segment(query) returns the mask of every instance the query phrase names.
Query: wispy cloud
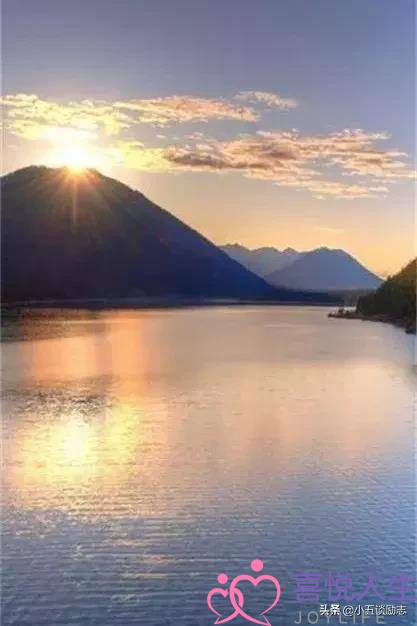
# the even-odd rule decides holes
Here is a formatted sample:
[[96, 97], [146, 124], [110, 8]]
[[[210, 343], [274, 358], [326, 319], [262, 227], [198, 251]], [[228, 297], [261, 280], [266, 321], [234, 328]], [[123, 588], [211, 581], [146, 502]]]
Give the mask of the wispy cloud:
[[[278, 107], [284, 109], [296, 106], [295, 100], [281, 98], [278, 94], [254, 91], [244, 91], [230, 100], [223, 98], [197, 97], [192, 95], [172, 95], [157, 98], [120, 100], [113, 102], [101, 100], [62, 101], [49, 99], [43, 99], [34, 94], [21, 93], [5, 95], [0, 101], [5, 111], [9, 130], [14, 134], [31, 139], [41, 136], [45, 126], [70, 126], [81, 129], [102, 129], [107, 134], [119, 134], [122, 130], [138, 124], [148, 124], [159, 126], [189, 122], [207, 122], [211, 120], [226, 120], [248, 122], [257, 122], [262, 114], [262, 108]], [[247, 104], [237, 104], [235, 99], [263, 105], [256, 108]]]
[[108, 135], [116, 135], [132, 124], [128, 115], [119, 109], [104, 101], [83, 100], [76, 102], [61, 102], [42, 99], [33, 94], [12, 94], [3, 96], [0, 101], [5, 113], [6, 127], [14, 134], [29, 139], [42, 138], [47, 128], [56, 127], [69, 127], [87, 131], [103, 131]]
[[[20, 93], [5, 95], [0, 102], [4, 110], [8, 128], [12, 133], [30, 139], [41, 137], [45, 127], [50, 126], [60, 127], [67, 126], [80, 129], [95, 130], [102, 130], [109, 135], [119, 134], [123, 130], [138, 124], [148, 124], [159, 126], [189, 122], [207, 122], [211, 120], [226, 120], [248, 122], [257, 122], [263, 113], [257, 108], [222, 98], [197, 97], [190, 95], [172, 95], [160, 98], [120, 100], [113, 102], [101, 100], [61, 101], [41, 98], [34, 94]], [[277, 106], [281, 108], [289, 108], [294, 101], [282, 99], [276, 94], [247, 91], [237, 95], [238, 99], [261, 103], [264, 107]]]
[[223, 120], [232, 120], [253, 122], [259, 120], [259, 114], [251, 107], [237, 105], [224, 99], [205, 98], [199, 97], [175, 95], [161, 98], [132, 100], [116, 102], [114, 106], [120, 110], [127, 110], [135, 114], [140, 122], [162, 126], [173, 123], [180, 123], [196, 121]]
[[132, 169], [136, 169], [141, 171], [164, 172], [171, 171], [172, 167], [167, 160], [165, 156], [165, 150], [161, 148], [153, 148], [147, 147], [141, 142], [133, 140], [121, 140], [106, 150], [106, 155], [111, 159], [114, 164]]
[[260, 103], [270, 108], [291, 109], [298, 106], [298, 101], [294, 99], [281, 97], [279, 94], [271, 92], [257, 91], [241, 91], [234, 98], [253, 103]]
[[[305, 136], [295, 133], [259, 132], [253, 135], [247, 135], [225, 142], [213, 141], [205, 144], [203, 150], [198, 147], [172, 147], [165, 150], [165, 159], [177, 168], [218, 172], [239, 171], [246, 177], [269, 180], [279, 185], [309, 190], [315, 197], [360, 198], [371, 197], [388, 192], [387, 183], [404, 178], [410, 178], [414, 175], [412, 170], [404, 159], [404, 154], [398, 151], [374, 149], [374, 143], [388, 139], [385, 133], [367, 133], [362, 130], [345, 130], [327, 135]], [[354, 175], [367, 180], [358, 183], [331, 179], [328, 173], [334, 167], [339, 175]], [[370, 155], [375, 155], [370, 161]]]

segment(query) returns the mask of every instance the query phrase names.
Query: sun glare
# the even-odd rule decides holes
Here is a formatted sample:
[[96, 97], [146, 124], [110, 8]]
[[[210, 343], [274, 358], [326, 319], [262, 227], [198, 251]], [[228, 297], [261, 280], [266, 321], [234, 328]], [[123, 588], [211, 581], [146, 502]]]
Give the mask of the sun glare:
[[94, 159], [92, 155], [85, 146], [79, 145], [66, 146], [62, 146], [58, 151], [57, 156], [57, 162], [61, 165], [68, 167], [72, 171], [77, 173], [81, 172], [87, 168], [94, 166]]
[[47, 164], [52, 167], [66, 167], [72, 174], [81, 173], [90, 168], [101, 170], [109, 170], [114, 162], [105, 146], [100, 146], [98, 142], [98, 136], [92, 132], [83, 129], [69, 128], [55, 126], [45, 129], [42, 137], [50, 143], [50, 150], [48, 151]]

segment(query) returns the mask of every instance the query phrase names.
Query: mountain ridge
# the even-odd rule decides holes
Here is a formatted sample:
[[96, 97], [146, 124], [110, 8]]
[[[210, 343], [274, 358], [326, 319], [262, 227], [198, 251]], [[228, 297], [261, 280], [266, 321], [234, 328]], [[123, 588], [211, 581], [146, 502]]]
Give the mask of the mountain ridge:
[[[141, 297], [162, 298], [228, 298], [282, 301], [311, 301], [311, 295], [273, 287], [231, 259], [209, 240], [139, 192], [112, 178], [104, 176], [96, 170], [87, 170], [81, 174], [73, 174], [66, 168], [49, 168], [45, 166], [30, 166], [2, 176], [2, 302], [134, 298]], [[318, 295], [317, 299], [323, 302], [330, 301], [326, 295]]]
[[284, 267], [297, 257], [301, 253], [291, 248], [287, 248], [281, 251], [271, 246], [265, 246], [253, 249], [249, 249], [237, 243], [233, 244], [226, 244], [220, 247], [225, 253], [251, 271], [264, 278], [273, 271]]
[[341, 249], [330, 249], [326, 247], [322, 247], [306, 253], [284, 268], [264, 277], [270, 284], [287, 288], [336, 291], [346, 291], [362, 289], [374, 290], [381, 284], [382, 280], [366, 268], [350, 254]]
[[[272, 247], [257, 248], [252, 250], [238, 244], [228, 244], [221, 248], [249, 269], [261, 276], [272, 285], [291, 289], [333, 291], [375, 290], [382, 282], [380, 278], [364, 266], [351, 255], [342, 249], [334, 249], [324, 246], [308, 251], [301, 252], [288, 247], [282, 251]], [[263, 255], [263, 263], [258, 261], [258, 257], [263, 254], [263, 250], [268, 250], [268, 257]], [[271, 271], [265, 271], [267, 267], [275, 264], [278, 265]]]

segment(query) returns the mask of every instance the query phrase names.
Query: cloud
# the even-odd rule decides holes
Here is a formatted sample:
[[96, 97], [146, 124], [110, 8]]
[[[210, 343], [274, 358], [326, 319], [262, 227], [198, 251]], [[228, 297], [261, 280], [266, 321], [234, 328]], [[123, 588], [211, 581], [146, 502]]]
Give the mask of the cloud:
[[365, 150], [360, 153], [340, 156], [333, 159], [334, 163], [339, 165], [345, 170], [347, 174], [365, 176], [396, 179], [405, 178], [414, 178], [414, 172], [403, 159], [407, 156], [404, 152], [392, 151]]
[[131, 122], [126, 114], [104, 101], [83, 100], [78, 102], [60, 102], [42, 99], [33, 94], [13, 94], [2, 97], [0, 102], [6, 113], [6, 127], [14, 134], [27, 139], [35, 139], [42, 138], [45, 130], [49, 128], [64, 127], [87, 131], [96, 131], [100, 130], [109, 135], [119, 134], [121, 130], [130, 126]]
[[[121, 100], [113, 102], [102, 100], [61, 101], [41, 98], [34, 94], [17, 93], [5, 95], [0, 102], [6, 114], [7, 127], [13, 134], [29, 139], [40, 138], [47, 126], [60, 127], [66, 126], [79, 129], [101, 130], [108, 135], [118, 135], [124, 130], [138, 124], [148, 124], [162, 127], [172, 124], [191, 122], [208, 122], [212, 120], [226, 120], [246, 122], [258, 122], [263, 110], [222, 98], [197, 97], [190, 95], [172, 95], [158, 98]], [[276, 94], [252, 91], [238, 93], [237, 98], [270, 107], [289, 108], [295, 105], [295, 101], [281, 98]]]
[[146, 147], [143, 143], [132, 140], [125, 141], [121, 140], [111, 147], [106, 150], [106, 155], [114, 164], [133, 169], [137, 169], [141, 171], [161, 172], [172, 170], [171, 166], [165, 157], [165, 150], [161, 148], [152, 148]]
[[277, 94], [276, 93], [259, 91], [240, 91], [234, 98], [242, 100], [252, 103], [259, 103], [265, 105], [270, 108], [289, 109], [296, 108], [298, 105], [298, 101], [291, 98], [284, 98]]
[[321, 179], [313, 179], [304, 181], [289, 181], [282, 183], [285, 186], [308, 190], [317, 199], [324, 199], [327, 197], [332, 197], [340, 199], [376, 198], [380, 195], [388, 192], [388, 187], [381, 185], [368, 185], [348, 184], [343, 182]]
[[118, 135], [124, 130], [138, 124], [148, 124], [159, 126], [197, 121], [206, 122], [213, 120], [226, 120], [256, 122], [261, 114], [248, 106], [237, 105], [224, 99], [207, 98], [175, 95], [162, 98], [129, 100], [112, 102], [89, 100], [63, 102], [43, 99], [35, 94], [6, 94], [0, 101], [5, 112], [6, 125], [10, 132], [27, 139], [42, 138], [45, 129], [49, 127], [69, 127], [88, 130], [100, 130], [109, 135]]
[[173, 123], [180, 123], [196, 121], [223, 120], [233, 120], [251, 122], [259, 120], [259, 114], [253, 108], [246, 106], [238, 106], [224, 99], [218, 99], [176, 95], [161, 98], [132, 100], [115, 102], [114, 106], [119, 109], [135, 113], [140, 122], [162, 126]]
[[[200, 171], [218, 173], [234, 172], [248, 178], [268, 181], [277, 185], [307, 191], [317, 198], [370, 198], [387, 193], [390, 183], [414, 177], [414, 173], [404, 152], [380, 147], [390, 137], [384, 132], [370, 132], [360, 129], [349, 129], [321, 135], [303, 134], [298, 131], [259, 131], [252, 134], [241, 134], [224, 141], [209, 137], [199, 131], [170, 138], [155, 131], [154, 145], [145, 145], [137, 140], [138, 125], [146, 124], [158, 127], [188, 122], [222, 120], [252, 122], [259, 120], [265, 107], [291, 108], [297, 105], [296, 101], [283, 98], [275, 93], [256, 91], [246, 91], [238, 93], [234, 101], [224, 99], [174, 95], [158, 98], [129, 100], [112, 102], [101, 100], [61, 101], [43, 99], [33, 94], [12, 94], [4, 96], [0, 101], [5, 111], [5, 127], [10, 133], [28, 140], [42, 140], [65, 143], [100, 140], [102, 147], [92, 146], [103, 151], [109, 161], [127, 168], [159, 172], [171, 172]], [[250, 104], [237, 105], [236, 99]]]
[[[172, 147], [165, 150], [164, 157], [176, 169], [220, 172], [231, 171], [239, 171], [246, 177], [269, 180], [279, 185], [309, 190], [315, 197], [358, 198], [375, 197], [388, 191], [387, 184], [399, 179], [413, 177], [413, 171], [404, 159], [405, 155], [397, 151], [374, 150], [373, 146], [376, 142], [388, 139], [385, 133], [368, 133], [360, 129], [343, 131], [326, 135], [303, 136], [295, 132], [259, 132], [254, 135], [245, 135], [229, 141], [205, 143], [201, 149], [197, 143], [194, 147]], [[333, 180], [327, 174], [336, 168], [336, 174], [359, 176], [368, 179], [364, 182], [347, 182], [343, 180]]]

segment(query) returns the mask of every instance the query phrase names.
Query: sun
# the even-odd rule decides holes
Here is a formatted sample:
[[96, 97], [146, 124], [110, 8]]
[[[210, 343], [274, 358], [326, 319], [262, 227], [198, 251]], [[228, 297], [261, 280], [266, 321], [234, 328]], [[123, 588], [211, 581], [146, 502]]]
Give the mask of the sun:
[[53, 167], [64, 167], [74, 174], [82, 174], [89, 169], [104, 170], [108, 171], [114, 163], [114, 159], [110, 157], [109, 151], [107, 147], [100, 144], [100, 139], [94, 132], [83, 129], [54, 126], [47, 129], [44, 133], [43, 138], [49, 142], [50, 148], [48, 151], [47, 164]]
[[71, 145], [65, 145], [58, 148], [56, 156], [56, 160], [58, 164], [66, 167], [75, 173], [81, 173], [88, 168], [96, 166], [96, 161], [92, 152], [90, 152], [86, 146], [78, 144]]

